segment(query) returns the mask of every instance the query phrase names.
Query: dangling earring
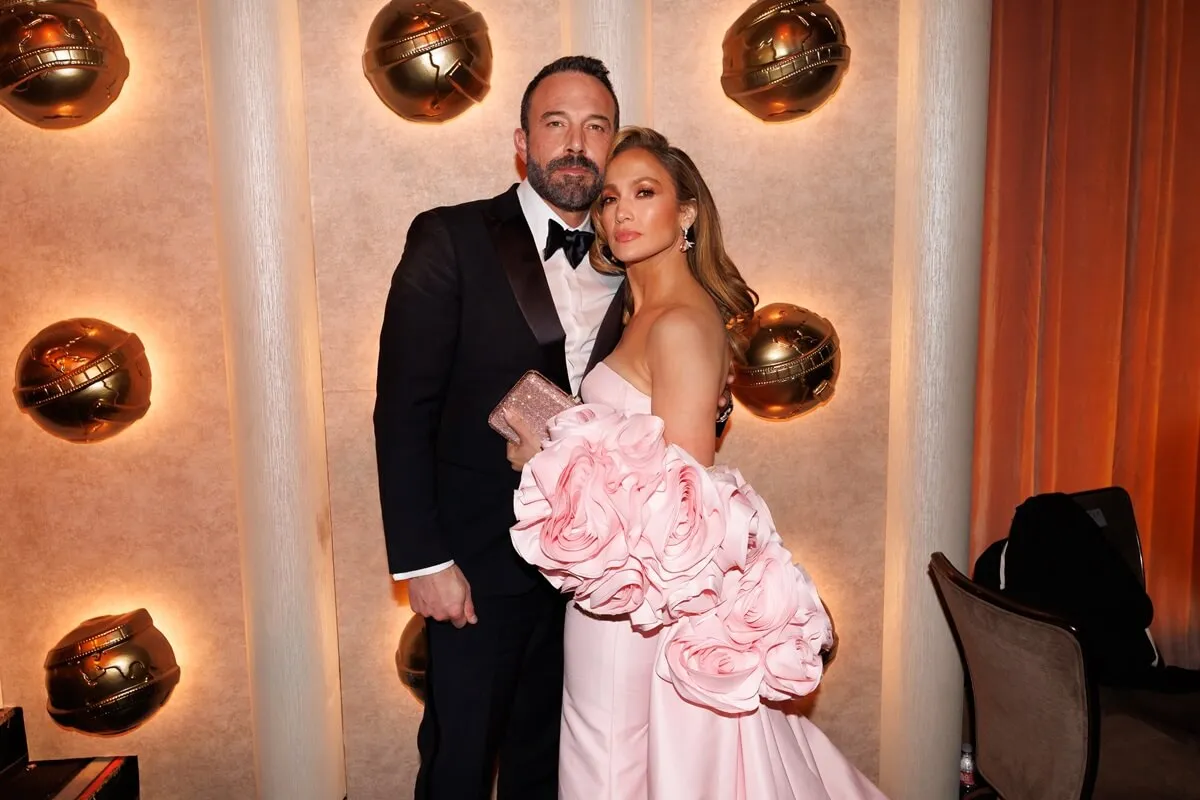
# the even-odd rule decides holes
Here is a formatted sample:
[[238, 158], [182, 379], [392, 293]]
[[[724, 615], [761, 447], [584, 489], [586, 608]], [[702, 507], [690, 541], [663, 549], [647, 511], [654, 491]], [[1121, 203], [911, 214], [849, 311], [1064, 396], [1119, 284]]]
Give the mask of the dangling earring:
[[681, 228], [682, 234], [682, 240], [679, 246], [680, 253], [685, 253], [694, 246], [694, 242], [691, 237], [692, 227]]
[[601, 253], [602, 257], [615, 266], [619, 268], [624, 268], [625, 264], [620, 260], [616, 258], [611, 249], [607, 244], [606, 244], [601, 247]]

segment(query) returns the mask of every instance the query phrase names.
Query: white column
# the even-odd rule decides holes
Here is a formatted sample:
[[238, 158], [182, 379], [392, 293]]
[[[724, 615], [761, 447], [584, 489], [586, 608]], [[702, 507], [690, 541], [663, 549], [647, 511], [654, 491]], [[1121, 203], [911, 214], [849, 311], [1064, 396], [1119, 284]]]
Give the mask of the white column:
[[330, 514], [319, 353], [317, 303], [301, 66], [299, 15], [296, 0], [199, 0], [222, 291], [226, 360], [232, 418], [257, 787], [263, 800], [342, 800], [346, 794], [332, 560]]
[[561, 0], [564, 54], [593, 56], [602, 60], [609, 68], [620, 107], [622, 125], [651, 126], [651, 0]]
[[956, 796], [956, 763], [961, 743], [963, 681], [958, 655], [927, 571], [931, 553], [941, 550], [962, 569], [968, 556], [989, 69], [991, 0], [901, 0], [889, 445], [888, 457], [881, 747], [881, 789], [893, 800], [948, 800]]

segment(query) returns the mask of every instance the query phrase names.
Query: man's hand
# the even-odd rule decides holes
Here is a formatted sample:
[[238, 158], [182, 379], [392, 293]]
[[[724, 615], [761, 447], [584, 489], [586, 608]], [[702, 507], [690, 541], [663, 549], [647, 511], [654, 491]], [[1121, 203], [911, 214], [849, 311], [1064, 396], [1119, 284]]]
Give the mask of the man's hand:
[[505, 411], [504, 416], [507, 423], [520, 436], [520, 444], [507, 443], [507, 457], [514, 470], [520, 472], [524, 466], [541, 448], [541, 439], [523, 417], [516, 413]]
[[438, 621], [451, 621], [457, 629], [477, 622], [469, 584], [456, 564], [438, 572], [409, 579], [408, 584], [409, 604], [414, 613]]

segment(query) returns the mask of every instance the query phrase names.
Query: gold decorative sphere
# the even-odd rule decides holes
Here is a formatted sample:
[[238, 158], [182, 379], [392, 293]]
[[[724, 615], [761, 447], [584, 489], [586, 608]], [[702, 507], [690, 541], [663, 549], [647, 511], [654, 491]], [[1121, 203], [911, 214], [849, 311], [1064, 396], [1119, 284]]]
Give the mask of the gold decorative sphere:
[[165, 703], [180, 680], [180, 670], [171, 646], [144, 608], [129, 613], [92, 618], [83, 622], [61, 639], [47, 655], [45, 662], [49, 714], [60, 725], [93, 734], [111, 735], [123, 733], [138, 727]]
[[69, 128], [84, 124], [101, 114], [116, 100], [129, 73], [129, 63], [119, 37], [105, 16], [97, 10], [95, 0], [0, 0], [0, 104], [25, 121], [41, 128]]
[[18, 406], [46, 431], [68, 441], [80, 443], [97, 442], [115, 435], [146, 414], [150, 404], [151, 374], [143, 344], [137, 336], [101, 320], [78, 318], [58, 322], [42, 330], [23, 349], [17, 363], [14, 393]]
[[377, 94], [387, 107], [407, 120], [421, 122], [441, 122], [454, 118], [487, 95], [492, 67], [492, 51], [486, 23], [482, 15], [460, 0], [429, 0], [422, 2], [391, 0], [378, 14], [370, 27], [363, 56], [364, 73]]
[[426, 681], [426, 673], [428, 662], [428, 645], [425, 618], [415, 614], [406, 625], [401, 635], [396, 655], [396, 665], [401, 682], [408, 687], [415, 698], [422, 703], [425, 703]]
[[723, 41], [723, 71], [721, 82], [725, 94], [759, 119], [773, 122], [790, 120], [810, 114], [836, 92], [849, 68], [851, 50], [846, 43], [845, 29], [838, 15], [827, 3], [820, 0], [759, 0], [744, 12], [728, 30]]
[[840, 345], [838, 335], [830, 322], [816, 313], [792, 304], [774, 303], [760, 309], [747, 321], [733, 327], [737, 350], [734, 365], [733, 395], [755, 415], [771, 420], [785, 420], [804, 414], [826, 403], [833, 395], [840, 368]]

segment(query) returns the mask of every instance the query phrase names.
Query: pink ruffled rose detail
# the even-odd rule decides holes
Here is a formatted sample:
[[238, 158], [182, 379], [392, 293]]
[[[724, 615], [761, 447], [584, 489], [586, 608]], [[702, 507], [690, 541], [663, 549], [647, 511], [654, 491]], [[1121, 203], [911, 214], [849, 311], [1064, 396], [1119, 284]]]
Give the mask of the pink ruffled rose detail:
[[543, 569], [543, 574], [550, 583], [561, 592], [567, 594], [572, 593], [586, 581], [582, 578], [576, 576], [565, 570], [547, 570]]
[[596, 578], [612, 567], [623, 566], [629, 555], [624, 536], [625, 524], [607, 491], [607, 474], [616, 467], [607, 454], [585, 441], [561, 440], [541, 452], [526, 466], [514, 501], [517, 523], [510, 531], [514, 546], [525, 560], [547, 572], [552, 583], [561, 588], [562, 582], [553, 580], [552, 574], [565, 572], [578, 578]]
[[[747, 483], [743, 483], [740, 488], [741, 494], [754, 510], [754, 519], [749, 536], [750, 540], [748, 546], [748, 562], [753, 560], [764, 549], [771, 543], [782, 543], [782, 539], [777, 529], [769, 508], [761, 496]], [[791, 560], [789, 552], [787, 560]]]
[[574, 600], [582, 609], [598, 615], [611, 616], [632, 613], [645, 604], [646, 586], [645, 575], [636, 559], [629, 559], [624, 567], [610, 570], [603, 575], [585, 583], [576, 590]]
[[780, 641], [766, 651], [766, 673], [761, 695], [768, 699], [779, 700], [808, 694], [815, 690], [823, 676], [824, 664], [820, 650], [833, 644], [832, 623], [807, 572], [797, 565], [791, 565], [791, 577], [799, 602], [798, 610], [784, 629]]
[[664, 422], [653, 415], [637, 414], [610, 428], [603, 442], [613, 455], [620, 467], [619, 475], [613, 476], [619, 485], [611, 488], [619, 500], [619, 507], [628, 524], [628, 539], [631, 548], [635, 546], [650, 518], [650, 511], [647, 504], [661, 486], [667, 459], [667, 446], [663, 436]]
[[548, 423], [548, 437], [551, 442], [559, 441], [570, 436], [582, 435], [586, 437], [590, 429], [602, 428], [608, 422], [620, 416], [614, 408], [598, 404], [580, 404], [565, 410], [556, 415]]
[[699, 616], [717, 607], [721, 601], [724, 578], [720, 569], [711, 560], [697, 575], [678, 586], [665, 592], [659, 591], [663, 620], [667, 622], [676, 621], [686, 616]]
[[767, 647], [774, 643], [799, 610], [799, 597], [796, 584], [795, 569], [789, 560], [782, 560], [776, 557], [760, 557], [755, 560], [745, 573], [729, 572], [726, 581], [726, 601], [720, 608], [731, 641], [740, 645], [758, 644]]
[[602, 616], [627, 616], [634, 630], [648, 631], [665, 625], [655, 670], [686, 700], [727, 714], [754, 711], [762, 698], [778, 699], [810, 693], [822, 678], [821, 648], [833, 642], [831, 624], [809, 575], [792, 563], [767, 507], [737, 469], [721, 466], [706, 471], [687, 452], [664, 441], [662, 420], [650, 415], [627, 415], [601, 405], [581, 405], [563, 412], [552, 422], [545, 448], [526, 465], [514, 500], [517, 522], [510, 532], [515, 549], [584, 610]]
[[635, 552], [646, 566], [650, 579], [668, 594], [696, 576], [712, 559], [725, 537], [724, 505], [714, 483], [708, 473], [680, 448], [671, 445], [668, 449], [668, 462], [661, 489], [647, 505], [649, 516], [645, 533]]
[[769, 542], [779, 540], [770, 511], [762, 499], [745, 480], [738, 469], [725, 465], [718, 465], [712, 469], [711, 473], [722, 499], [725, 510], [727, 534], [717, 555], [718, 564], [726, 571], [733, 569], [744, 570], [759, 550]]
[[635, 414], [629, 416], [623, 423], [610, 430], [606, 437], [606, 443], [620, 455], [621, 461], [634, 470], [660, 479], [664, 466], [667, 447], [664, 437], [665, 424], [662, 419], [648, 414]]
[[[831, 646], [833, 642], [833, 633], [832, 622], [819, 595], [815, 584], [806, 570], [797, 564], [790, 564], [790, 578], [795, 587], [798, 604], [797, 610], [788, 624], [784, 636], [800, 636], [810, 643], [813, 649], [818, 651], [825, 647]], [[790, 553], [779, 544], [774, 546], [790, 560]]]
[[764, 655], [758, 648], [739, 646], [730, 641], [724, 626], [713, 611], [698, 617], [685, 617], [666, 631], [655, 669], [659, 677], [670, 682], [680, 696], [686, 701], [722, 712], [734, 714], [754, 711], [760, 705], [759, 690], [764, 678]]
[[814, 649], [804, 636], [793, 636], [784, 639], [767, 650], [765, 658], [764, 697], [775, 700], [804, 696], [815, 690], [823, 677], [823, 663], [818, 649]]

